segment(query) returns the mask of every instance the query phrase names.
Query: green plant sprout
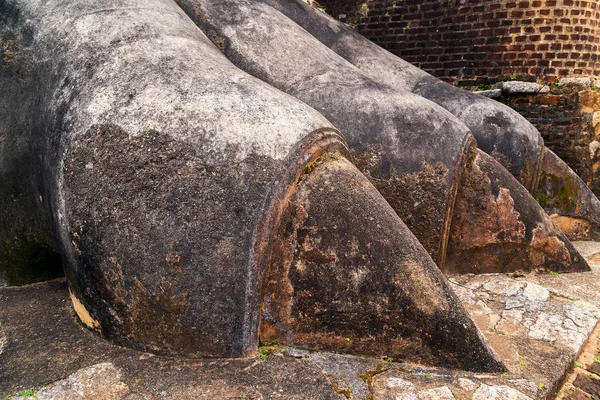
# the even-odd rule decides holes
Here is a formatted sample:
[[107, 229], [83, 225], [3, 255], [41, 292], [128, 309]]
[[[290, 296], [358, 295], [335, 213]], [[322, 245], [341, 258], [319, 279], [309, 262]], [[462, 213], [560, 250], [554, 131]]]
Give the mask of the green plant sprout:
[[526, 367], [527, 365], [527, 363], [525, 361], [525, 356], [521, 356], [520, 354], [519, 358], [521, 362], [520, 361], [519, 369], [522, 369]]

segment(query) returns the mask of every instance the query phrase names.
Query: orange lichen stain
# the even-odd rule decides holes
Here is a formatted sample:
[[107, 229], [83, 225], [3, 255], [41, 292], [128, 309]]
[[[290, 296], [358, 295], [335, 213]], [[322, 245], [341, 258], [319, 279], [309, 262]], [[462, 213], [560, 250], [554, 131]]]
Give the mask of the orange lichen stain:
[[562, 261], [566, 263], [570, 262], [570, 254], [564, 243], [559, 238], [548, 231], [545, 226], [540, 225], [533, 230], [533, 237], [531, 241], [532, 250], [530, 252], [529, 257], [533, 266], [542, 266], [548, 258], [557, 261]]
[[172, 272], [176, 274], [180, 274], [182, 273], [181, 262], [181, 255], [173, 250], [170, 250], [165, 259]]
[[83, 324], [89, 328], [93, 330], [100, 331], [100, 323], [92, 317], [85, 307], [75, 296], [71, 291], [69, 291], [74, 310]]
[[557, 214], [550, 215], [552, 220], [563, 233], [571, 240], [579, 240], [588, 239], [591, 227], [591, 224], [587, 221], [581, 218], [570, 217], [566, 216], [562, 216]]

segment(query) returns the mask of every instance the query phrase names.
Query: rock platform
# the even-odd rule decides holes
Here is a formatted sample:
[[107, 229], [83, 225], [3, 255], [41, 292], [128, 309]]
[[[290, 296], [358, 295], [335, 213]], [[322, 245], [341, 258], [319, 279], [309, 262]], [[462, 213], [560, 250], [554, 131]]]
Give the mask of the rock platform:
[[256, 359], [189, 359], [162, 357], [116, 346], [81, 326], [74, 315], [66, 283], [63, 279], [20, 287], [0, 288], [0, 397], [16, 399], [36, 398], [40, 400], [125, 399], [129, 400], [180, 399], [380, 399], [412, 400], [431, 399], [515, 400], [538, 399], [588, 399], [600, 396], [600, 333], [594, 330], [600, 317], [600, 242], [574, 242], [575, 246], [591, 265], [592, 272], [560, 275], [534, 273], [523, 275], [510, 274], [462, 275], [449, 278], [451, 285], [485, 337], [509, 370], [502, 374], [477, 374], [460, 371], [431, 368], [392, 358], [381, 359], [311, 351], [305, 349], [264, 345]]

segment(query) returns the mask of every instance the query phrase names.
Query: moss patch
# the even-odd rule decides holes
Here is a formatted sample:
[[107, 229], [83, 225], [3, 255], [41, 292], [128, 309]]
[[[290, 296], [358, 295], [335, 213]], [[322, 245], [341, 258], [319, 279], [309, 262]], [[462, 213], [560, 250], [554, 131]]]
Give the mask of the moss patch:
[[564, 212], [571, 212], [575, 210], [580, 194], [580, 189], [573, 177], [567, 175], [562, 177], [543, 173], [540, 180], [540, 184], [536, 192], [535, 197], [539, 204], [546, 209], [551, 208], [555, 208]]
[[341, 159], [343, 156], [337, 151], [332, 152], [328, 152], [323, 155], [315, 160], [314, 162], [307, 166], [305, 168], [299, 179], [300, 183], [305, 175], [309, 175], [318, 167], [323, 164], [327, 162]]

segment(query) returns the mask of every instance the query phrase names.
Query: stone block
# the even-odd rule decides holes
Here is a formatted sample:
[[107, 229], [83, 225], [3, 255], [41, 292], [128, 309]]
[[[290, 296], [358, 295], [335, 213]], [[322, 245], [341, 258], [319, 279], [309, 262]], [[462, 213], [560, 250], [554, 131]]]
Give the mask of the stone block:
[[600, 124], [600, 111], [595, 111], [592, 115], [591, 121], [592, 125], [594, 128]]
[[496, 99], [501, 97], [502, 95], [502, 90], [500, 89], [491, 89], [493, 90], [488, 90], [477, 92], [476, 93], [489, 98]]
[[554, 105], [559, 104], [561, 97], [560, 95], [549, 95], [541, 97], [540, 97], [537, 102], [541, 105]]
[[503, 400], [507, 399], [522, 400], [531, 400], [530, 397], [508, 386], [504, 385], [498, 385], [498, 386], [482, 384], [477, 390], [474, 394], [472, 398], [474, 400]]
[[585, 375], [579, 374], [573, 383], [574, 386], [589, 394], [597, 395], [600, 391], [600, 380], [590, 377]]
[[[587, 369], [589, 371], [599, 376], [600, 376], [600, 363], [596, 362], [594, 362], [588, 366]], [[597, 357], [600, 356], [599, 354]]]
[[565, 399], [574, 400], [586, 400], [591, 399], [591, 396], [590, 396], [582, 391], [577, 389], [571, 389], [565, 393], [566, 397], [564, 397]]
[[590, 89], [592, 85], [592, 80], [588, 77], [584, 77], [586, 78], [564, 78], [559, 81], [563, 85], [570, 85], [581, 88], [582, 89]]
[[511, 94], [530, 94], [545, 93], [549, 92], [549, 88], [546, 86], [541, 84], [529, 82], [515, 81], [509, 81], [503, 83], [502, 90], [504, 93]]
[[594, 160], [597, 158], [600, 151], [600, 141], [599, 143], [596, 139], [589, 144], [589, 149], [590, 157], [593, 161]]
[[584, 90], [586, 91], [579, 92], [577, 96], [578, 105], [582, 108], [581, 112], [586, 112], [591, 113], [600, 110], [600, 93], [592, 90]]

